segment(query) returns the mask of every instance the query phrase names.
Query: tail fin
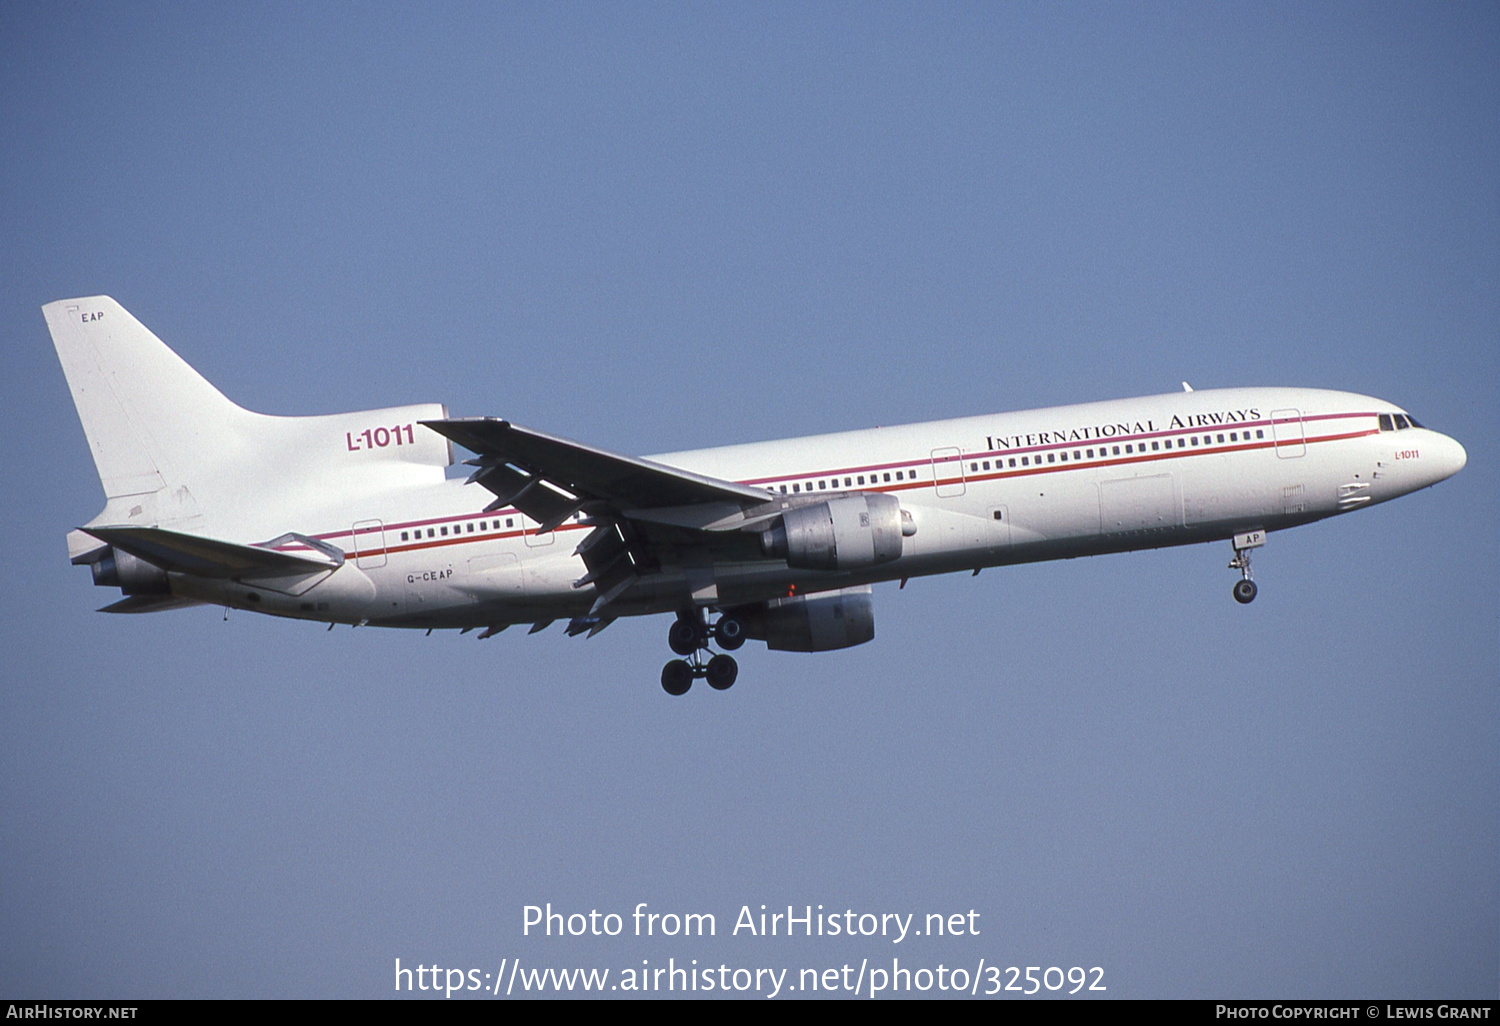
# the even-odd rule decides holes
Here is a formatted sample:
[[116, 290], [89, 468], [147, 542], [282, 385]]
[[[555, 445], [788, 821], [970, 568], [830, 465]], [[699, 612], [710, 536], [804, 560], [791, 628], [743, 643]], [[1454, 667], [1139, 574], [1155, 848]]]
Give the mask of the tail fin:
[[221, 445], [251, 415], [224, 396], [114, 300], [103, 296], [54, 302], [42, 308], [87, 438], [100, 479], [109, 500], [146, 494], [185, 483], [185, 472]]
[[[168, 527], [189, 533], [250, 541], [286, 530], [291, 516], [318, 517], [385, 490], [441, 480], [452, 455], [447, 440], [414, 424], [447, 416], [439, 403], [327, 416], [277, 417], [250, 412], [230, 401], [112, 298], [98, 297], [57, 301], [42, 308], [108, 501], [92, 524]], [[98, 540], [75, 531], [68, 537], [73, 558], [98, 547]], [[402, 444], [361, 444], [361, 439], [389, 437]]]

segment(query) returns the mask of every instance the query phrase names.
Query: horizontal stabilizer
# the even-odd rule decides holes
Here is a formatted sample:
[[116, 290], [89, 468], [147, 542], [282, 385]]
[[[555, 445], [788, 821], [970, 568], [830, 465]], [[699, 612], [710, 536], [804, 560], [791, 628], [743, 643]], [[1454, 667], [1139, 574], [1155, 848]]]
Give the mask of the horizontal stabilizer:
[[316, 554], [291, 553], [197, 536], [159, 528], [115, 526], [83, 528], [85, 532], [125, 552], [167, 571], [214, 579], [276, 577], [331, 571], [341, 565], [343, 559], [333, 559], [315, 550]]
[[189, 607], [204, 604], [196, 600], [169, 595], [138, 595], [127, 597], [112, 604], [99, 608], [99, 612], [132, 614], [156, 612]]

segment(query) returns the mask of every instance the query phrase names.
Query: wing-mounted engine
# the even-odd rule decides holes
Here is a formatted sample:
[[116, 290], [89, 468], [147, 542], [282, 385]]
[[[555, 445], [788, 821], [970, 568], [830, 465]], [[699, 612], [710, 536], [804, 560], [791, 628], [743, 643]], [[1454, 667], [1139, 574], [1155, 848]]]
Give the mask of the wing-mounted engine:
[[894, 561], [901, 556], [903, 537], [915, 533], [915, 526], [901, 509], [896, 496], [880, 493], [855, 493], [788, 510], [761, 533], [761, 549], [766, 556], [785, 559], [791, 568], [819, 570], [847, 570], [864, 568]]
[[871, 588], [866, 585], [830, 592], [775, 599], [763, 604], [733, 609], [727, 612], [744, 624], [746, 637], [764, 641], [771, 650], [813, 652], [836, 650], [866, 643], [874, 639], [874, 618]]

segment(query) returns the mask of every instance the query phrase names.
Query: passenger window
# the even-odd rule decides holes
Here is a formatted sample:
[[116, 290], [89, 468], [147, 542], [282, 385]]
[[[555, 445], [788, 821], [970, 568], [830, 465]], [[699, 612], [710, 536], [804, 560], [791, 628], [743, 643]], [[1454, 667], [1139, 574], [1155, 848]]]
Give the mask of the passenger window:
[[844, 481], [844, 485], [846, 488], [851, 486], [851, 478], [845, 476]]
[[[971, 472], [978, 472], [979, 467], [977, 462], [971, 462]], [[899, 479], [899, 471], [898, 474], [898, 481]]]
[[1025, 456], [1021, 457], [1022, 466], [1029, 466], [1029, 457]]
[[1017, 463], [1016, 464], [1016, 459], [1013, 457], [1009, 459], [1009, 466], [1012, 468], [1016, 467]]
[[1263, 439], [1263, 430], [1258, 429], [1256, 433], [1256, 439]]
[[800, 483], [793, 483], [792, 487], [794, 493], [800, 493], [801, 488]]
[[514, 518], [506, 518], [506, 527], [510, 528], [514, 526]]
[[884, 474], [884, 481], [889, 482], [891, 478], [889, 473]]
[[1055, 463], [1055, 454], [1049, 453], [1047, 456], [1047, 463]]
[[400, 537], [403, 542], [408, 540], [408, 532], [402, 531]]
[[1061, 455], [1061, 462], [1068, 462], [1068, 452], [1063, 452], [1059, 455]]

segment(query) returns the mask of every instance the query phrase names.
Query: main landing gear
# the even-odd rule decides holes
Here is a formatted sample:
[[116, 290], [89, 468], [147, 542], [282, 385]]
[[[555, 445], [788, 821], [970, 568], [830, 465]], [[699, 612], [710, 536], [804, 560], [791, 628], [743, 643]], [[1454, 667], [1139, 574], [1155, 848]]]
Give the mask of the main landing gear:
[[1235, 554], [1227, 568], [1240, 570], [1243, 579], [1235, 583], [1232, 593], [1236, 601], [1242, 604], [1247, 604], [1253, 601], [1258, 592], [1251, 570], [1250, 550], [1265, 544], [1265, 531], [1255, 531], [1236, 535], [1232, 541]]
[[726, 690], [735, 683], [738, 673], [737, 662], [727, 654], [710, 654], [708, 647], [711, 638], [722, 648], [732, 651], [741, 647], [746, 639], [744, 622], [732, 615], [721, 616], [716, 624], [709, 627], [704, 610], [696, 609], [689, 613], [680, 614], [669, 630], [668, 643], [674, 652], [687, 658], [670, 660], [663, 668], [661, 676], [662, 687], [671, 695], [681, 695], [687, 692], [695, 679], [704, 678], [714, 690]]

